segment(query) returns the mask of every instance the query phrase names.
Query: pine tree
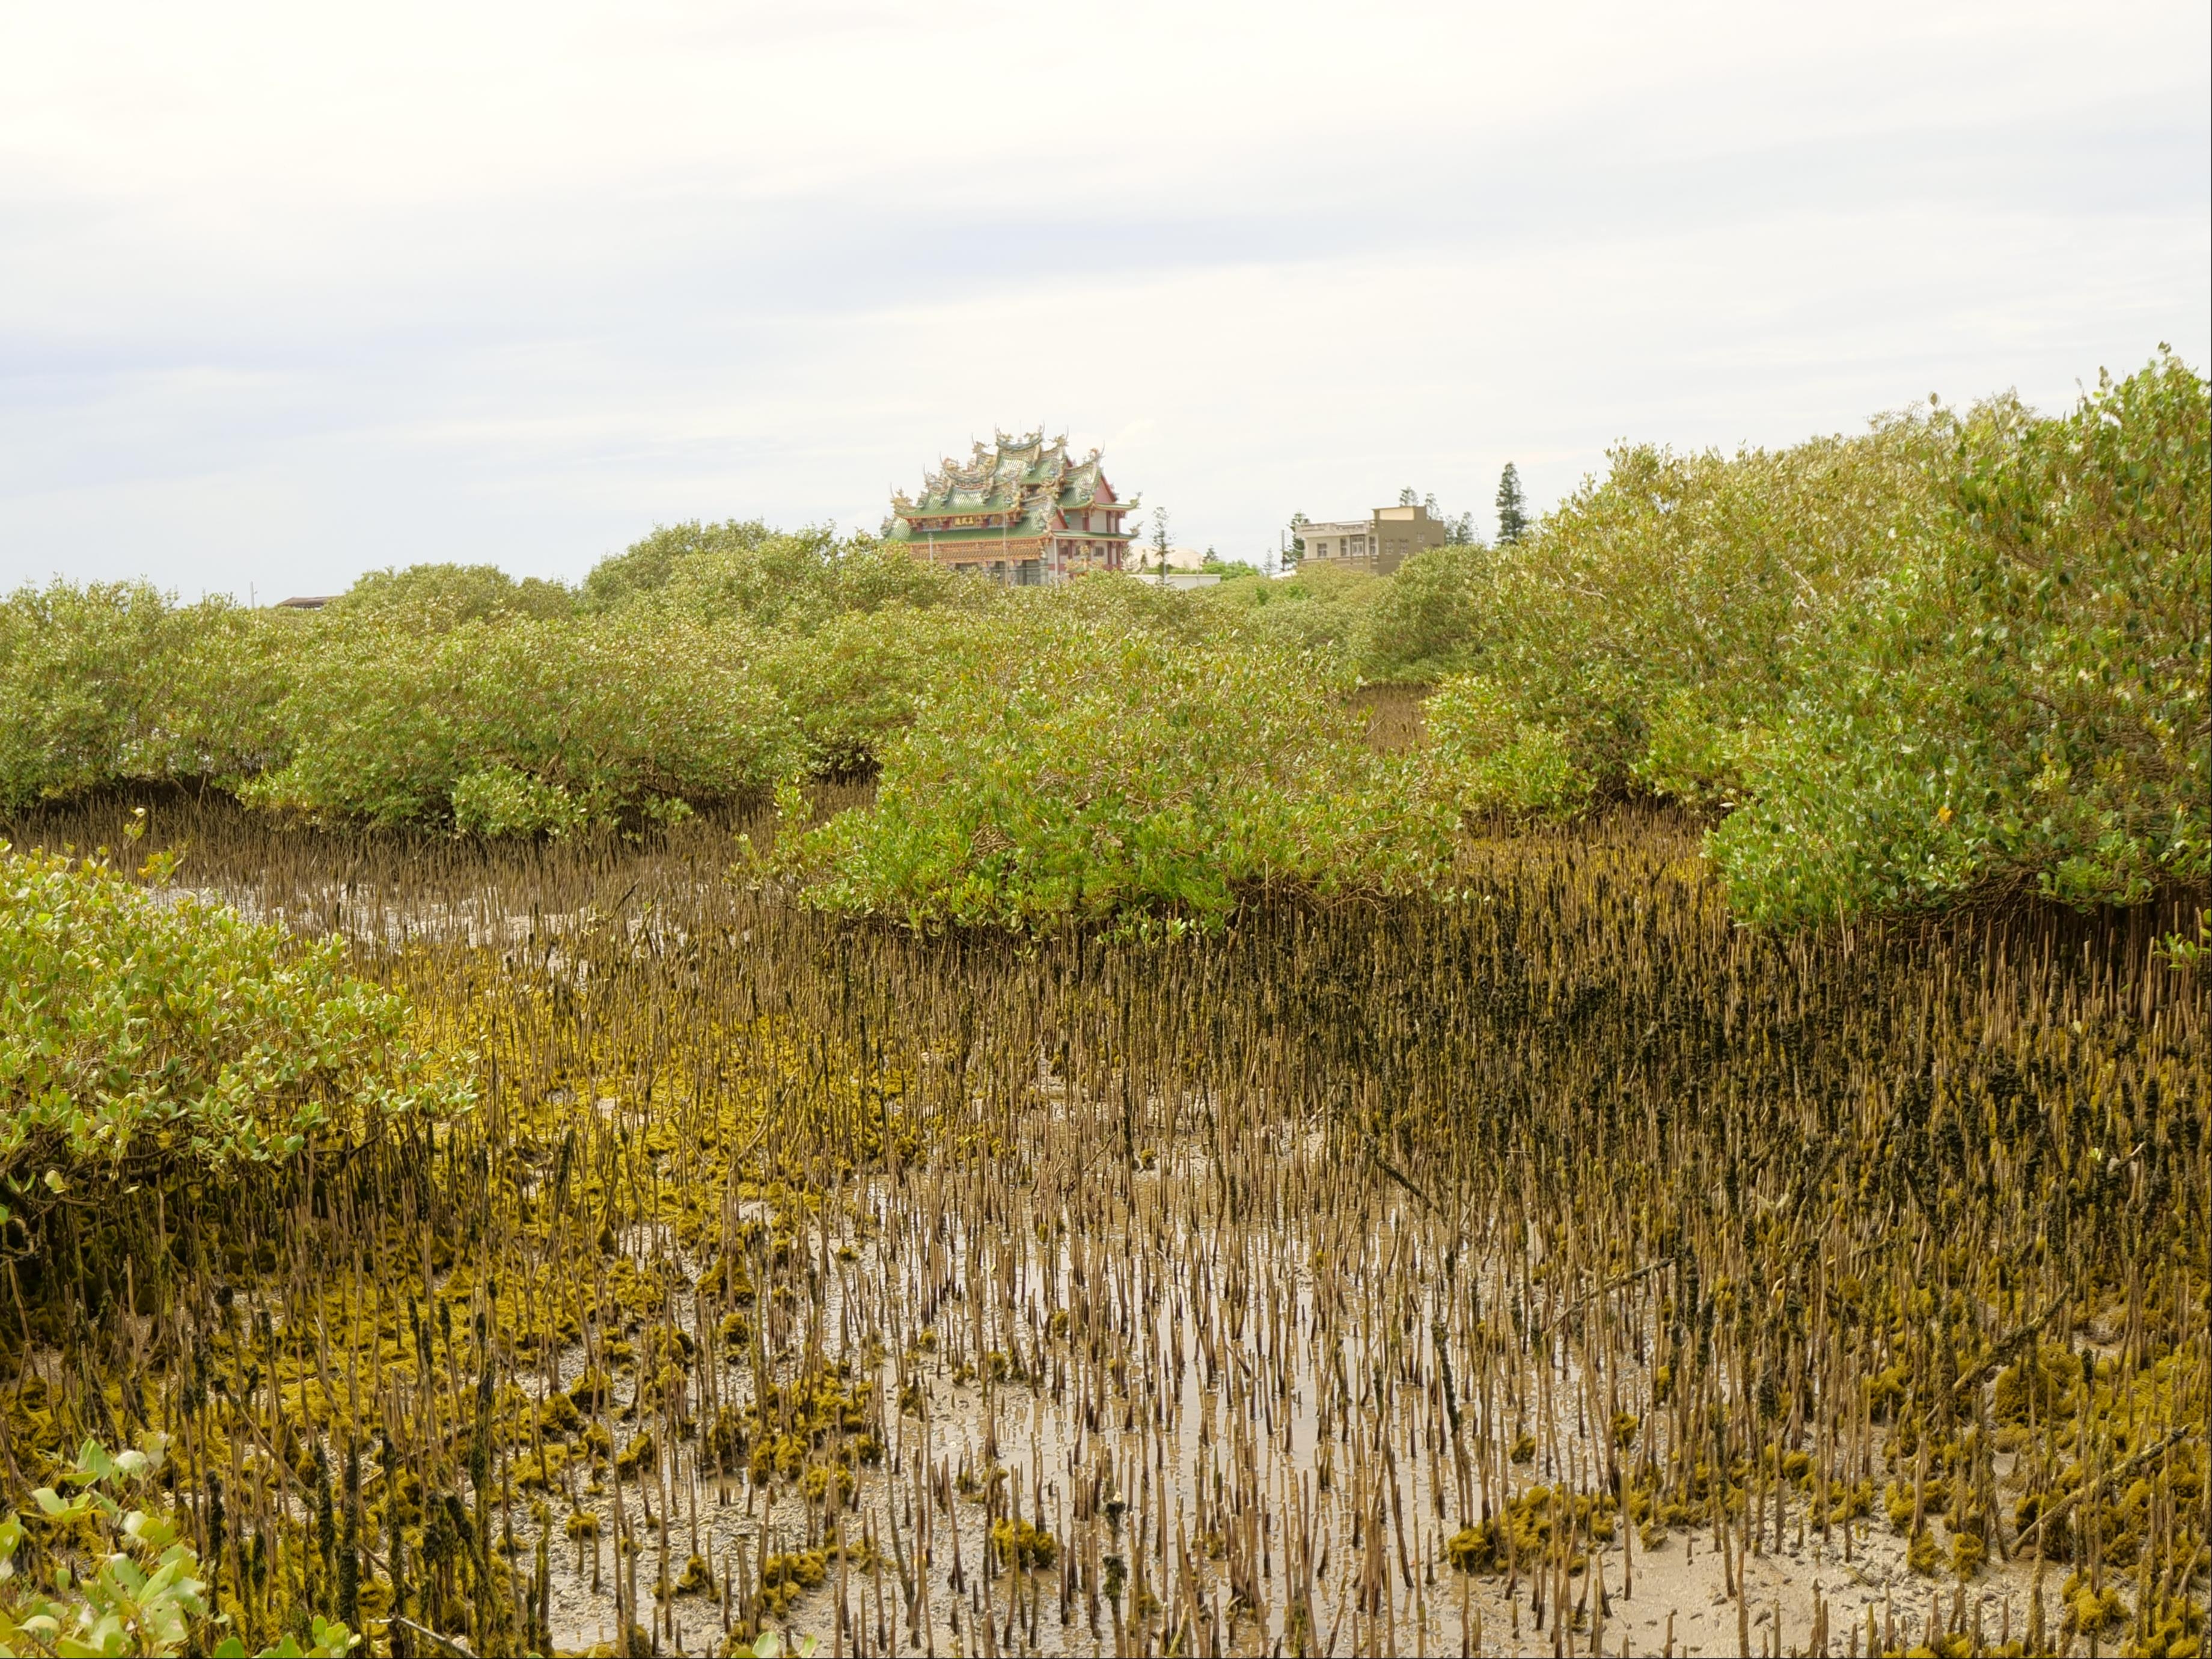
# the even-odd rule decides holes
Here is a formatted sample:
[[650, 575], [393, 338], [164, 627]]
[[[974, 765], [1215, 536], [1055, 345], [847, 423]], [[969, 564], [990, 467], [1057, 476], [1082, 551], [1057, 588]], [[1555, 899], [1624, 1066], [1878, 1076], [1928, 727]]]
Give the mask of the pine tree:
[[1154, 511], [1152, 535], [1152, 548], [1158, 562], [1158, 580], [1163, 586], [1168, 582], [1168, 557], [1170, 551], [1168, 514], [1163, 507]]
[[1503, 545], [1521, 541], [1527, 528], [1524, 499], [1516, 465], [1509, 460], [1503, 471], [1496, 498], [1498, 518], [1498, 540]]

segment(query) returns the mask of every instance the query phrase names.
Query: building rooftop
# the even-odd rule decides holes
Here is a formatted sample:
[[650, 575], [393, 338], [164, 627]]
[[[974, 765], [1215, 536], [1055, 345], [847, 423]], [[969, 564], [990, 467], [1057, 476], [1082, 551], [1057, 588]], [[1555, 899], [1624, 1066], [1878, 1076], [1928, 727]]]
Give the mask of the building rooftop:
[[[1041, 429], [1018, 435], [996, 431], [992, 447], [976, 441], [967, 462], [947, 457], [927, 476], [918, 496], [895, 491], [892, 539], [927, 541], [939, 532], [958, 528], [963, 540], [997, 532], [1012, 538], [1044, 533], [1053, 514], [1107, 503], [1125, 513], [1139, 505], [1137, 499], [1120, 500], [1103, 477], [1098, 449], [1079, 459], [1070, 457], [1065, 435], [1047, 441]], [[994, 526], [952, 525], [952, 520], [1012, 515], [1011, 520]]]

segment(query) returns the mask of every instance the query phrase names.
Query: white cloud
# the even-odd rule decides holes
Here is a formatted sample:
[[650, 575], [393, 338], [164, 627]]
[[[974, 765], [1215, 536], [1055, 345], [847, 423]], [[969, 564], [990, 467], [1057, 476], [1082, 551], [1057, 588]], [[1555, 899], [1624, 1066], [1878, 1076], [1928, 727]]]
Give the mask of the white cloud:
[[2212, 287], [2207, 15], [2200, 5], [1766, 8], [1184, 5], [1058, 12], [1029, 6], [170, 8], [18, 11], [0, 32], [0, 580], [144, 573], [182, 588], [323, 589], [388, 561], [460, 556], [573, 575], [657, 520], [731, 514], [873, 525], [887, 489], [992, 426], [1045, 422], [1106, 445], [1116, 482], [1171, 508], [1181, 540], [1256, 550], [1290, 511], [1352, 511], [1408, 483], [1481, 513], [1509, 456], [1541, 501], [1570, 487], [1613, 439], [1782, 442], [1940, 391], [1962, 399], [2012, 385], [2043, 404], [2168, 340], [2203, 368]]

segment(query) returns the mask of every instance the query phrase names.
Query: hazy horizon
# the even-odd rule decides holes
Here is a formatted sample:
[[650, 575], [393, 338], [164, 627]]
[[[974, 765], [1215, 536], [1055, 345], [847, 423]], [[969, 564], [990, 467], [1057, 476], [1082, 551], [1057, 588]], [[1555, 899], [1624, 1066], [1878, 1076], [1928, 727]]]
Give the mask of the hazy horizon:
[[366, 568], [448, 558], [569, 580], [660, 522], [736, 517], [870, 529], [935, 460], [1000, 428], [1043, 428], [1103, 448], [1115, 487], [1170, 511], [1176, 543], [1256, 559], [1292, 512], [1338, 518], [1419, 489], [1489, 531], [1498, 469], [1510, 459], [1540, 511], [1627, 439], [1694, 447], [1795, 442], [1937, 394], [1959, 404], [2009, 388], [2050, 410], [2169, 343], [2201, 374], [2212, 350], [2212, 23], [2201, 3], [2086, 9], [1893, 4], [1819, 14], [1734, 5], [1516, 10], [1397, 5], [1345, 17], [1317, 8], [1138, 6], [1091, 16], [977, 3], [949, 17], [860, 3], [793, 13], [764, 7], [389, 9], [344, 17], [265, 6], [15, 15], [0, 27], [0, 583], [145, 576], [185, 593], [337, 592]]

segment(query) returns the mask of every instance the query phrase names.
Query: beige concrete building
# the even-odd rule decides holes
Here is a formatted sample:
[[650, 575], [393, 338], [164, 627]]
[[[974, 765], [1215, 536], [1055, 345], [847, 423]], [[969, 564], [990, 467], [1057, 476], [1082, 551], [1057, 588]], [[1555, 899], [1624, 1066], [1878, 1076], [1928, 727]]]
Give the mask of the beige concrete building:
[[1444, 544], [1446, 534], [1443, 522], [1431, 516], [1424, 505], [1378, 507], [1366, 520], [1309, 523], [1297, 532], [1304, 544], [1304, 562], [1388, 574], [1393, 573], [1413, 552]]

